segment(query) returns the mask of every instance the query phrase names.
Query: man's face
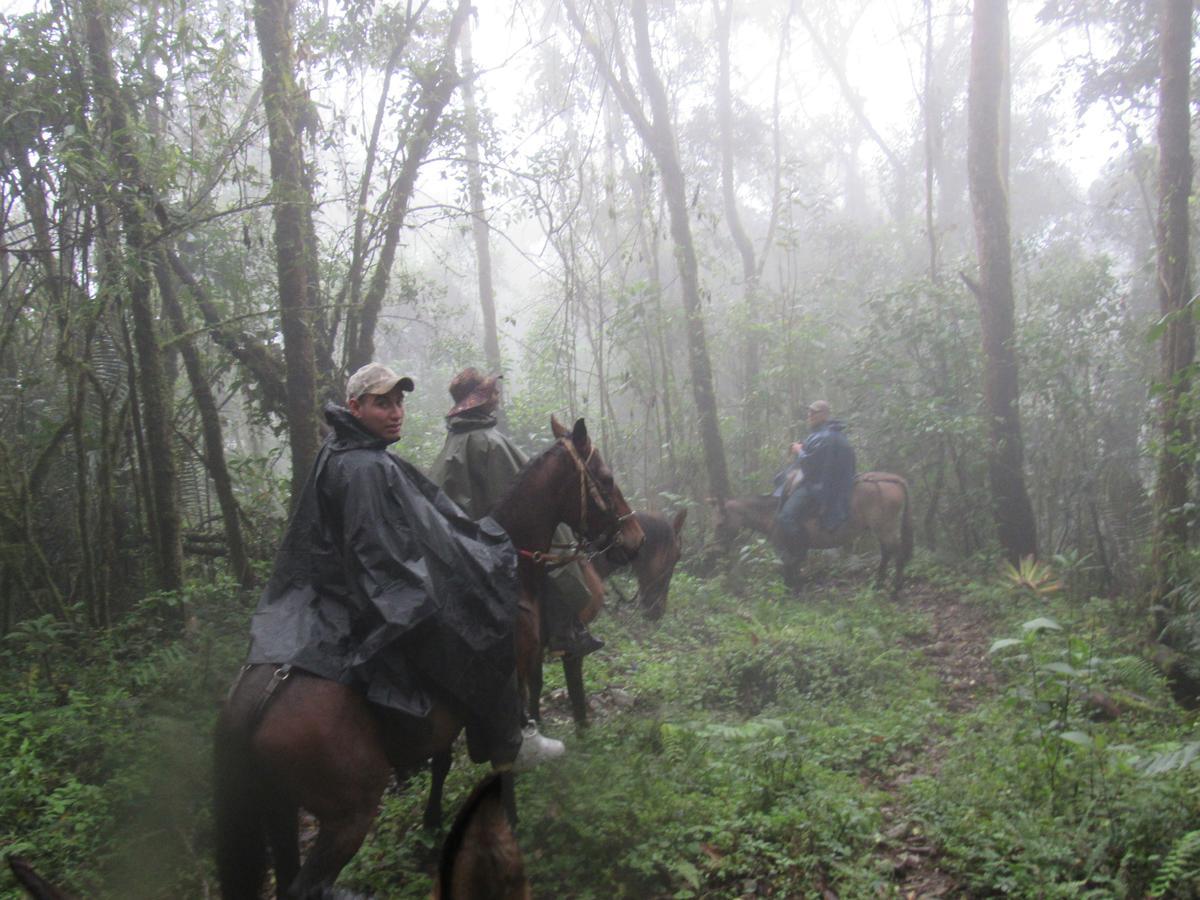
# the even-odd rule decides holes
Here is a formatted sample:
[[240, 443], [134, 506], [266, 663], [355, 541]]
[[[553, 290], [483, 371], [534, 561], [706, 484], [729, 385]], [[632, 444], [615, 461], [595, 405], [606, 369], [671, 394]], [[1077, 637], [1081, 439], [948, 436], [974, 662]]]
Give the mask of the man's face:
[[349, 401], [349, 409], [371, 433], [380, 438], [392, 442], [399, 439], [405, 415], [403, 391], [396, 389], [385, 395], [365, 394], [358, 398]]
[[809, 410], [807, 414], [807, 419], [808, 427], [813, 430], [817, 429], [826, 422], [829, 416], [828, 412], [817, 410]]

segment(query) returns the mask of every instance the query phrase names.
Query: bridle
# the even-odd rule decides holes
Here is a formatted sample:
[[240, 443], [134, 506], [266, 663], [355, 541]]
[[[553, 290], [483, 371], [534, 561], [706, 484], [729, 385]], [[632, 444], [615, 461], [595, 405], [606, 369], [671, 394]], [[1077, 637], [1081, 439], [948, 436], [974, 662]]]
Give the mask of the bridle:
[[[553, 568], [564, 566], [581, 559], [588, 561], [622, 544], [621, 528], [625, 521], [635, 514], [631, 511], [624, 515], [615, 516], [611, 527], [604, 532], [598, 540], [599, 546], [592, 546], [587, 537], [588, 499], [589, 495], [601, 513], [610, 513], [610, 502], [606, 500], [588, 466], [595, 452], [594, 445], [590, 447], [587, 459], [582, 459], [572, 440], [564, 436], [559, 441], [579, 473], [579, 493], [580, 515], [579, 527], [575, 529], [576, 541], [570, 544], [552, 543], [549, 551], [532, 551], [518, 548], [519, 555], [537, 564]], [[566, 550], [566, 553], [556, 553], [555, 550]]]

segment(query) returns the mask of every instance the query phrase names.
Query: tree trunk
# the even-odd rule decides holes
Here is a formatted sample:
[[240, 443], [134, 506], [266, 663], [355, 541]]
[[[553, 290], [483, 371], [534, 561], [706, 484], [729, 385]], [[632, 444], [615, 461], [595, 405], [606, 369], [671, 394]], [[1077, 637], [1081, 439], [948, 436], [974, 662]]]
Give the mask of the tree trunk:
[[480, 166], [478, 114], [474, 88], [475, 73], [471, 50], [471, 30], [468, 22], [462, 31], [461, 48], [463, 67], [464, 141], [473, 234], [476, 249], [480, 302], [484, 329], [484, 349], [488, 367], [493, 373], [501, 371], [501, 363], [490, 251], [489, 228], [484, 205], [484, 194]]
[[[1158, 126], [1159, 160], [1159, 202], [1156, 234], [1157, 252], [1156, 266], [1160, 312], [1166, 324], [1160, 347], [1163, 389], [1160, 399], [1161, 442], [1154, 498], [1155, 525], [1153, 543], [1154, 601], [1161, 603], [1170, 589], [1174, 557], [1186, 546], [1188, 531], [1188, 476], [1194, 455], [1189, 410], [1185, 401], [1190, 389], [1189, 371], [1195, 357], [1195, 339], [1190, 297], [1188, 205], [1192, 186], [1192, 161], [1189, 144], [1189, 78], [1192, 43], [1193, 0], [1164, 0], [1161, 14], [1159, 116]], [[1159, 628], [1166, 622], [1162, 611], [1157, 615]]]
[[1036, 553], [1036, 526], [1023, 475], [1023, 446], [1021, 437], [1008, 202], [1008, 25], [1007, 0], [975, 0], [968, 102], [968, 173], [981, 281], [974, 291], [980, 308], [984, 366], [984, 413], [989, 420], [989, 484], [999, 540], [1010, 562]]
[[292, 0], [254, 0], [254, 17], [263, 66], [263, 101], [267, 119], [272, 182], [274, 233], [286, 375], [286, 406], [291, 455], [291, 494], [293, 502], [299, 495], [318, 451], [319, 429], [317, 410], [315, 349], [311, 313], [313, 276], [308, 270], [311, 253], [306, 246], [312, 202], [305, 177], [301, 125], [303, 104], [307, 102], [297, 85], [292, 46]]
[[759, 392], [760, 364], [759, 331], [756, 325], [756, 310], [758, 299], [758, 269], [753, 246], [744, 229], [737, 203], [734, 176], [734, 155], [733, 116], [730, 65], [730, 37], [733, 0], [726, 0], [725, 8], [721, 9], [719, 0], [713, 0], [717, 28], [719, 69], [717, 104], [721, 158], [721, 184], [726, 223], [741, 260], [745, 334], [743, 348], [744, 353], [741, 470], [744, 476], [754, 472], [762, 441], [759, 417]]
[[672, 127], [668, 100], [664, 86], [654, 65], [645, 0], [633, 0], [631, 7], [635, 36], [635, 59], [642, 86], [649, 98], [652, 117], [647, 117], [631, 88], [613, 71], [606, 54], [586, 28], [571, 0], [565, 0], [568, 14], [604, 77], [658, 164], [669, 214], [671, 231], [683, 294], [688, 352], [694, 398], [697, 410], [697, 424], [708, 477], [710, 495], [723, 502], [730, 494], [725, 453], [719, 427], [711, 365], [707, 347], [700, 294], [698, 266], [689, 220], [685, 180]]
[[165, 253], [160, 253], [156, 265], [156, 271], [165, 310], [176, 335], [176, 342], [183, 360], [201, 422], [204, 441], [204, 461], [215, 488], [223, 520], [230, 567], [234, 576], [243, 587], [252, 587], [254, 579], [241, 528], [240, 513], [225, 459], [223, 434], [216, 402], [198, 353], [187, 333], [188, 328], [172, 279], [172, 273]]
[[152, 301], [149, 249], [151, 238], [143, 204], [143, 181], [134, 143], [134, 134], [112, 67], [112, 58], [107, 22], [96, 0], [87, 0], [84, 5], [89, 56], [100, 113], [115, 151], [117, 168], [122, 183], [116, 191], [116, 202], [121, 216], [129, 257], [123, 271], [133, 326], [133, 338], [144, 419], [143, 424], [150, 478], [149, 504], [154, 508], [152, 536], [160, 590], [178, 590], [182, 584], [181, 522], [177, 499], [177, 477], [172, 444], [172, 417]]
[[460, 0], [449, 26], [440, 63], [436, 72], [425, 79], [418, 105], [422, 112], [406, 142], [404, 163], [388, 197], [383, 241], [361, 310], [357, 345], [350, 350], [346, 368], [351, 371], [373, 360], [375, 352], [374, 334], [388, 286], [401, 231], [420, 167], [431, 145], [437, 124], [459, 80], [454, 61], [455, 48], [470, 11], [470, 0]]
[[936, 229], [935, 200], [935, 182], [941, 143], [937, 88], [933, 71], [934, 59], [932, 0], [925, 0], [925, 37], [923, 106], [925, 166], [925, 218], [929, 257], [929, 276], [931, 283], [937, 284], [940, 278], [939, 245]]

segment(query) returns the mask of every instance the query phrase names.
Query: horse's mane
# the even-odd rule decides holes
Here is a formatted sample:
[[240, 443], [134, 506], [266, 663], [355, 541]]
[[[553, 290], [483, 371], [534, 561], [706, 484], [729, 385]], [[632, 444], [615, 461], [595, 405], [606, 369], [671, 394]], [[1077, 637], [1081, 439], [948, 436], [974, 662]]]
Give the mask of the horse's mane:
[[662, 514], [651, 512], [637, 512], [636, 517], [645, 535], [645, 546], [656, 546], [660, 543], [674, 540], [674, 530], [671, 525]]
[[488, 514], [493, 514], [523, 490], [526, 482], [547, 463], [556, 450], [561, 450], [561, 443], [556, 440], [554, 444], [541, 453], [529, 460], [518, 472], [512, 482], [492, 507]]

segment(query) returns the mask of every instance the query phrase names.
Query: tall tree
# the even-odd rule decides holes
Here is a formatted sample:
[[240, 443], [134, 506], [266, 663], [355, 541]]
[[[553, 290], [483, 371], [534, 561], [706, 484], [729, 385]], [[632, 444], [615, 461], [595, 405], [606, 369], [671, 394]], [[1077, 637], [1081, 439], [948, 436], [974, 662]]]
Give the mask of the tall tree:
[[439, 59], [434, 70], [421, 79], [420, 96], [417, 103], [417, 117], [406, 137], [404, 149], [404, 160], [399, 174], [387, 193], [381, 246], [358, 318], [356, 343], [347, 349], [347, 369], [351, 371], [372, 360], [375, 352], [374, 336], [378, 319], [390, 281], [391, 271], [399, 245], [401, 234], [420, 168], [432, 144], [443, 112], [460, 80], [455, 63], [455, 54], [461, 32], [470, 13], [470, 0], [458, 0], [452, 14]]
[[759, 415], [761, 408], [757, 400], [760, 369], [758, 330], [755, 326], [755, 313], [758, 297], [759, 268], [753, 245], [743, 225], [737, 202], [734, 172], [734, 126], [730, 50], [733, 1], [727, 0], [723, 9], [719, 0], [712, 0], [716, 20], [719, 69], [716, 97], [721, 157], [721, 186], [726, 225], [739, 254], [742, 266], [743, 296], [746, 318], [743, 400], [743, 470], [752, 469], [752, 460], [761, 444]]
[[1011, 562], [1036, 553], [1036, 525], [1023, 474], [1024, 457], [1019, 414], [1019, 383], [1016, 350], [1008, 193], [1010, 100], [1009, 95], [1009, 40], [1007, 0], [974, 0], [968, 107], [968, 175], [979, 266], [979, 284], [971, 284], [980, 309], [984, 367], [984, 410], [989, 426], [988, 478], [999, 541]]
[[312, 317], [314, 273], [309, 270], [316, 253], [308, 244], [311, 227], [312, 196], [305, 172], [303, 133], [309, 102], [298, 83], [292, 41], [293, 0], [254, 0], [254, 18], [263, 64], [263, 101], [267, 119], [271, 169], [275, 251], [286, 374], [286, 406], [291, 455], [291, 496], [297, 498], [317, 453], [319, 437], [317, 411], [315, 348]]
[[484, 349], [488, 367], [493, 372], [501, 371], [501, 363], [490, 247], [490, 227], [485, 212], [483, 182], [480, 163], [479, 117], [475, 94], [475, 75], [471, 46], [471, 29], [469, 21], [462, 30], [461, 49], [463, 68], [464, 138], [469, 198], [476, 255], [479, 292], [484, 331]]
[[138, 379], [144, 413], [143, 424], [150, 477], [149, 506], [153, 509], [151, 534], [156, 557], [159, 586], [165, 590], [177, 590], [182, 584], [181, 522], [177, 497], [178, 484], [172, 444], [172, 416], [152, 297], [152, 227], [146, 208], [146, 190], [135, 140], [136, 131], [114, 71], [108, 21], [97, 0], [86, 0], [83, 7], [86, 24], [88, 57], [102, 126], [113, 149], [119, 182], [114, 196], [124, 233], [127, 259], [122, 272], [132, 320]]
[[[645, 0], [632, 0], [630, 7], [634, 37], [634, 55], [641, 86], [649, 102], [649, 114], [644, 108], [639, 93], [628, 77], [619, 46], [619, 30], [613, 29], [613, 48], [604, 48], [582, 19], [573, 0], [563, 0], [569, 17], [596, 64], [598, 69], [654, 158], [661, 175], [683, 296], [689, 361], [699, 431], [711, 495], [719, 499], [729, 497], [729, 479], [725, 453], [719, 427], [712, 373], [700, 296], [699, 270], [689, 217], [685, 178], [678, 150], [667, 93], [654, 62]], [[617, 69], [610, 61], [610, 53], [617, 61]]]
[[1189, 78], [1191, 64], [1193, 0], [1164, 0], [1161, 12], [1159, 113], [1157, 130], [1159, 197], [1156, 236], [1157, 249], [1156, 264], [1159, 307], [1165, 327], [1161, 341], [1162, 391], [1160, 398], [1161, 445], [1154, 499], [1155, 520], [1153, 557], [1156, 579], [1154, 598], [1161, 602], [1170, 588], [1172, 560], [1187, 541], [1188, 479], [1194, 452], [1190, 419], [1194, 412], [1184, 404], [1190, 389], [1190, 370], [1196, 353], [1190, 289], [1188, 207], [1193, 176], [1189, 142], [1190, 117]]

